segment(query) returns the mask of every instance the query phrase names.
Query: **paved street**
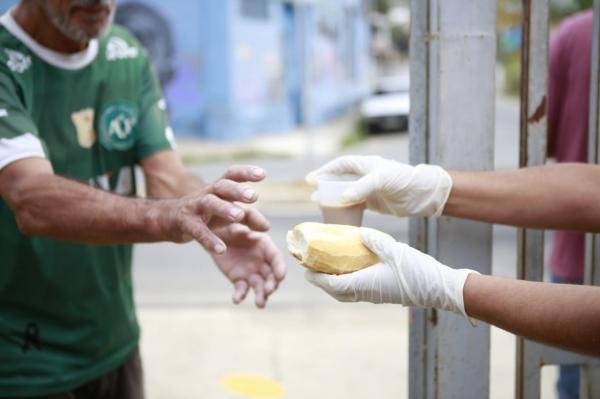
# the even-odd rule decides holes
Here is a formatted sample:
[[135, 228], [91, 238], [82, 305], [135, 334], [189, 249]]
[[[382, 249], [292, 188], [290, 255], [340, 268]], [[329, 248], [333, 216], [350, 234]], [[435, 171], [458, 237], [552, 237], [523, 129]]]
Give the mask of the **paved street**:
[[[408, 390], [408, 311], [398, 306], [377, 306], [366, 304], [339, 304], [304, 281], [302, 269], [287, 253], [288, 275], [266, 310], [258, 311], [252, 307], [250, 297], [244, 305], [236, 307], [230, 304], [231, 286], [213, 266], [209, 257], [196, 245], [153, 244], [137, 246], [135, 257], [136, 298], [143, 331], [142, 350], [145, 360], [148, 395], [149, 399], [184, 398], [255, 398], [276, 396], [241, 396], [228, 391], [220, 381], [232, 373], [250, 373], [273, 379], [283, 386], [285, 398], [405, 398]], [[280, 248], [285, 249], [285, 232], [299, 222], [321, 219], [317, 208], [306, 199], [311, 190], [300, 183], [308, 168], [324, 160], [317, 157], [311, 162], [301, 158], [256, 161], [269, 171], [269, 183], [258, 187], [264, 199], [259, 206], [272, 222], [272, 236]], [[513, 397], [514, 389], [514, 336], [494, 328], [492, 335], [491, 398]], [[517, 163], [518, 111], [516, 102], [502, 99], [497, 105], [496, 168], [515, 168]], [[503, 276], [515, 276], [516, 229], [507, 227], [494, 227], [494, 273]], [[408, 161], [408, 137], [405, 133], [373, 137], [348, 152], [378, 155]], [[364, 224], [390, 233], [399, 240], [408, 240], [407, 221], [367, 213]], [[218, 177], [228, 163], [217, 163], [191, 168], [209, 180]], [[543, 398], [552, 398], [553, 370], [544, 372]]]

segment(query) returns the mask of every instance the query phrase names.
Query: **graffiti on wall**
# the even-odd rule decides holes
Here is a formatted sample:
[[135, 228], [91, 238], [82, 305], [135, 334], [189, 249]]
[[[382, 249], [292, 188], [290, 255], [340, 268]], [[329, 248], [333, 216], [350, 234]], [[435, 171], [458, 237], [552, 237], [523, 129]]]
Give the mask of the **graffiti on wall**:
[[183, 41], [176, 38], [177, 26], [172, 22], [174, 18], [166, 13], [165, 9], [148, 1], [123, 1], [119, 3], [115, 17], [115, 22], [127, 28], [141, 43], [148, 51], [158, 78], [163, 89], [168, 106], [169, 116], [174, 127], [178, 131], [187, 132], [197, 130], [201, 124], [199, 106], [202, 102], [200, 87], [200, 69], [197, 61], [198, 55], [197, 51], [189, 51], [196, 48], [193, 38]]

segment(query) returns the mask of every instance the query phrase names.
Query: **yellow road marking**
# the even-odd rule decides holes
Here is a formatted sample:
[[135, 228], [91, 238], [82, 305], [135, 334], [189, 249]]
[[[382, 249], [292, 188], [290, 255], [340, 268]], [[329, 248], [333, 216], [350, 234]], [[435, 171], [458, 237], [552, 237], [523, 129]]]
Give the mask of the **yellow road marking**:
[[271, 379], [259, 375], [245, 374], [231, 374], [222, 378], [220, 382], [225, 389], [232, 393], [240, 396], [244, 398], [257, 399], [275, 399], [282, 398], [284, 393], [284, 389], [282, 385]]

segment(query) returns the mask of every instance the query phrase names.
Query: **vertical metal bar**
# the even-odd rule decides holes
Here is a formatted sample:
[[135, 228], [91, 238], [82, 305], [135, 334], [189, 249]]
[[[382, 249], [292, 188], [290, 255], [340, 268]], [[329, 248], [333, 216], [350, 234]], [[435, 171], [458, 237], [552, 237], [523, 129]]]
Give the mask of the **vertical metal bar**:
[[600, 366], [581, 366], [581, 373], [580, 398], [599, 399], [600, 397]]
[[580, 398], [596, 399], [600, 398], [600, 367], [596, 366], [581, 366], [581, 375]]
[[[520, 166], [524, 167], [544, 164], [546, 159], [547, 103], [548, 26], [548, 0], [523, 0], [523, 15], [521, 61], [521, 103], [520, 126]], [[518, 278], [536, 281], [543, 281], [544, 256], [544, 232], [539, 230], [520, 229], [518, 239]], [[540, 398], [540, 353], [523, 338], [517, 338], [517, 363], [516, 398]]]
[[[495, 0], [412, 0], [411, 51], [411, 163], [432, 162], [453, 169], [484, 170], [493, 168], [495, 77]], [[411, 398], [480, 398], [489, 396], [489, 326], [482, 323], [474, 329], [460, 317], [444, 312], [413, 310], [411, 317], [411, 348], [409, 394]], [[434, 255], [443, 262], [454, 266], [475, 268], [484, 273], [491, 273], [491, 225], [448, 218], [427, 221], [419, 220], [411, 221], [411, 244]]]
[[[590, 101], [588, 149], [588, 163], [600, 163], [599, 152], [600, 141], [599, 139], [600, 129], [600, 65], [599, 60], [600, 54], [600, 0], [594, 1], [594, 28], [592, 49]], [[593, 234], [587, 234], [586, 240], [585, 284], [591, 284], [600, 285], [600, 274], [598, 271], [599, 260], [598, 241], [597, 236]]]
[[[546, 109], [548, 13], [547, 0], [523, 0], [523, 11], [522, 83], [521, 102], [521, 142], [520, 163], [521, 167], [543, 164], [545, 160], [546, 138]], [[547, 347], [519, 338], [517, 342], [517, 398], [540, 398], [540, 368], [545, 364], [583, 364], [581, 392], [583, 396], [591, 398], [600, 395], [598, 366], [594, 359], [589, 359], [567, 352]], [[543, 231], [521, 230], [519, 240], [519, 278], [539, 281], [543, 279]], [[590, 162], [598, 162], [598, 46], [600, 3], [596, 1], [596, 8], [594, 42], [594, 52], [592, 64], [592, 83], [590, 122]], [[586, 282], [597, 283], [596, 270], [598, 251], [593, 235], [587, 237], [586, 262]]]
[[[431, 11], [430, 98], [430, 161], [449, 169], [476, 170], [491, 170], [494, 164], [493, 154], [495, 115], [496, 1], [467, 0], [439, 0], [431, 3], [436, 7]], [[435, 387], [436, 397], [481, 398], [489, 396], [489, 347], [490, 343], [489, 326], [482, 322], [477, 328], [472, 328], [462, 317], [444, 312], [438, 312], [430, 329], [435, 334], [429, 341], [431, 350], [435, 355], [435, 372], [429, 378], [429, 384]], [[428, 251], [443, 263], [457, 267], [474, 268], [485, 274], [491, 274], [492, 234], [492, 225], [465, 220], [443, 217], [438, 219], [434, 231], [430, 226]]]
[[[427, 105], [428, 95], [428, 75], [427, 71], [429, 52], [427, 36], [429, 21], [429, 1], [417, 0], [411, 0], [410, 68], [410, 99], [411, 107], [409, 127], [410, 153], [410, 164], [428, 163], [428, 129], [427, 125], [428, 117], [428, 109]], [[427, 316], [428, 310], [410, 308], [409, 329], [409, 397], [414, 398], [426, 398], [427, 366]], [[409, 220], [409, 245], [427, 253], [427, 220], [422, 218]]]
[[[594, 22], [591, 63], [590, 108], [588, 147], [588, 163], [600, 163], [600, 68], [600, 0], [594, 0]], [[586, 234], [586, 250], [584, 280], [585, 284], [600, 286], [600, 240], [597, 234]], [[580, 391], [583, 396], [580, 397], [600, 398], [600, 367], [587, 366], [581, 368], [581, 384]]]
[[521, 72], [521, 80], [520, 153], [520, 166], [523, 167], [544, 164], [546, 159], [547, 102], [548, 48], [548, 0], [523, 0], [523, 34]]
[[[429, 64], [428, 27], [429, 17], [429, 1], [417, 0], [411, 0], [411, 22], [410, 45], [410, 98], [411, 108], [409, 125], [410, 159], [410, 164], [428, 163], [428, 110], [427, 104], [428, 98], [428, 77], [427, 68]], [[422, 232], [426, 230], [425, 219], [415, 219], [410, 219], [410, 228], [415, 234], [410, 235], [410, 245], [420, 250], [426, 250], [426, 235]]]

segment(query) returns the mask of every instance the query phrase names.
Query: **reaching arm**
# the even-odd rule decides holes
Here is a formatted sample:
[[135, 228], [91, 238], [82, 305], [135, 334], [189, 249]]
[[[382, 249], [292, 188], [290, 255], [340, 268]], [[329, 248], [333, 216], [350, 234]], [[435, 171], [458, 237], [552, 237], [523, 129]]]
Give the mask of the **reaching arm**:
[[600, 232], [600, 166], [584, 164], [562, 164], [525, 168], [512, 171], [472, 172], [447, 171], [435, 165], [423, 165], [413, 166], [375, 156], [344, 156], [334, 160], [308, 175], [307, 180], [314, 182], [322, 174], [340, 174], [351, 173], [363, 176], [343, 194], [348, 203], [364, 200], [370, 209], [398, 216], [434, 216], [445, 215], [524, 227], [561, 229]]
[[222, 253], [227, 247], [206, 225], [212, 218], [233, 222], [241, 222], [245, 216], [244, 210], [231, 202], [254, 202], [244, 197], [245, 187], [233, 180], [242, 180], [249, 173], [243, 168], [232, 168], [223, 179], [181, 198], [161, 200], [149, 200], [121, 197], [54, 175], [49, 161], [39, 158], [28, 158], [11, 163], [0, 171], [0, 194], [14, 213], [20, 229], [27, 235], [40, 235], [78, 242], [97, 244], [164, 241], [183, 242], [195, 239], [211, 252]]
[[[286, 268], [282, 255], [268, 234], [252, 231], [249, 227], [261, 230], [267, 230], [269, 225], [265, 217], [254, 208], [246, 208], [242, 224], [236, 223], [232, 224], [215, 217], [209, 224], [210, 229], [227, 244], [227, 251], [220, 255], [213, 255], [214, 262], [234, 286], [233, 302], [237, 304], [243, 301], [250, 290], [254, 291], [256, 307], [263, 308], [266, 304], [268, 299], [275, 291], [285, 276]], [[141, 164], [145, 174], [148, 195], [153, 198], [169, 198], [184, 195], [199, 189], [203, 186], [200, 180], [189, 174], [173, 151], [161, 151], [143, 160]], [[260, 168], [235, 166], [229, 169], [228, 175], [241, 182], [261, 180], [266, 173]], [[239, 188], [248, 201], [257, 199], [257, 192], [248, 185], [240, 185]], [[228, 184], [234, 184], [233, 180]]]
[[310, 272], [306, 274], [308, 280], [339, 300], [349, 302], [362, 301], [374, 303], [390, 303], [446, 310], [484, 321], [529, 339], [571, 350], [600, 357], [600, 287], [551, 284], [506, 279], [480, 275], [468, 269], [456, 269], [449, 267], [403, 243], [398, 243], [383, 233], [361, 227], [362, 242], [380, 257], [381, 263], [366, 268], [356, 272], [337, 276]]
[[55, 175], [49, 162], [41, 158], [29, 158], [11, 164], [0, 171], [0, 193], [11, 208], [21, 231], [28, 235], [42, 235], [61, 239], [100, 244], [159, 241], [166, 238], [161, 230], [158, 221], [157, 203], [144, 200], [133, 200], [119, 196]]
[[596, 232], [600, 231], [600, 166], [585, 164], [561, 164], [527, 168], [512, 171], [482, 172], [449, 172], [453, 182], [452, 188], [443, 212], [444, 215], [523, 227], [564, 229]]
[[[200, 192], [210, 186], [204, 183], [198, 178], [187, 172], [176, 153], [170, 149], [153, 154], [140, 162], [145, 175], [148, 197], [157, 199], [176, 198], [190, 195], [195, 192]], [[255, 189], [244, 183], [262, 181], [265, 177], [265, 171], [261, 168], [249, 165], [236, 165], [229, 168], [217, 185], [224, 190], [233, 190], [238, 193], [236, 198], [243, 198], [244, 203], [253, 203], [259, 198]], [[255, 207], [239, 207], [245, 213], [239, 222], [248, 226], [253, 230], [264, 231], [269, 230], [269, 222]], [[219, 227], [225, 223], [230, 223], [230, 219], [214, 218], [209, 225], [211, 229]]]
[[569, 350], [600, 356], [600, 288], [595, 287], [533, 282], [470, 274], [464, 286], [464, 303], [468, 315], [497, 326], [515, 334], [537, 341]]
[[171, 150], [164, 150], [156, 153], [142, 160], [140, 164], [144, 172], [146, 183], [148, 198], [174, 198], [183, 196], [200, 189], [205, 185], [200, 179], [187, 172], [176, 153]]

